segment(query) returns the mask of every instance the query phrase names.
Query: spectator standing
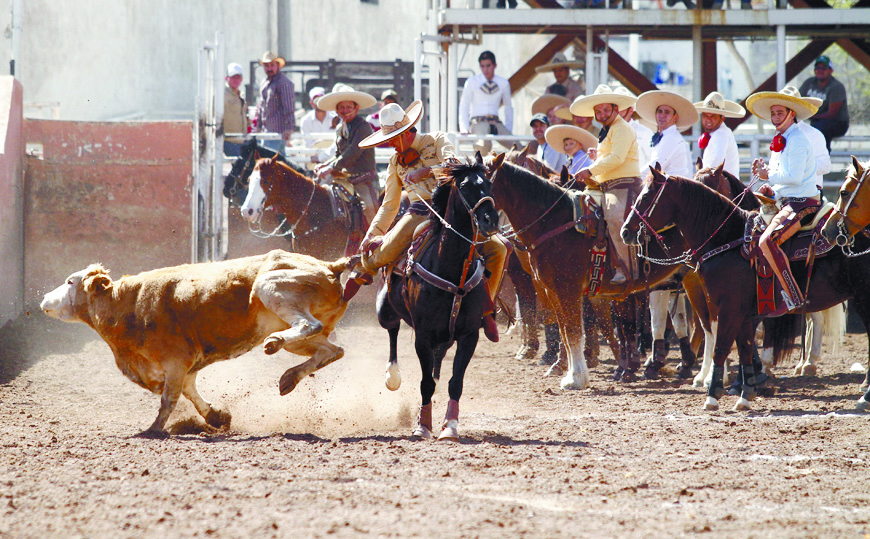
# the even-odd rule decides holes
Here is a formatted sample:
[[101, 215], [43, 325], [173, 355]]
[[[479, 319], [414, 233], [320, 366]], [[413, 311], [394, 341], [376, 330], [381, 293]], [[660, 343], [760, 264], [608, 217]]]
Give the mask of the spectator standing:
[[[563, 95], [571, 102], [583, 94], [583, 88], [580, 83], [570, 77], [570, 70], [578, 68], [582, 66], [581, 62], [573, 61], [568, 61], [564, 53], [559, 52], [555, 55], [549, 63], [536, 67], [535, 71], [539, 73], [551, 70], [557, 82], [547, 87], [546, 93], [551, 94]], [[565, 94], [560, 92], [557, 86], [564, 88]]]
[[736, 102], [727, 100], [718, 92], [711, 92], [703, 101], [694, 104], [696, 111], [700, 114], [703, 133], [698, 141], [698, 145], [702, 152], [702, 167], [715, 168], [724, 163], [724, 170], [739, 179], [740, 168], [738, 147], [732, 131], [724, 122], [724, 118], [743, 118], [746, 113], [744, 108]]
[[[243, 67], [237, 63], [230, 63], [227, 67], [223, 123], [224, 143], [224, 154], [229, 157], [238, 157], [244, 139], [244, 134], [248, 133], [250, 123], [247, 117], [247, 108], [246, 103], [240, 92], [240, 87], [243, 81]], [[227, 137], [226, 133], [241, 133], [243, 136]]]
[[825, 138], [828, 154], [831, 150], [831, 140], [843, 136], [849, 128], [849, 116], [846, 90], [843, 84], [832, 76], [834, 65], [828, 56], [821, 56], [816, 59], [814, 66], [814, 77], [809, 78], [800, 86], [799, 91], [800, 96], [822, 99], [823, 103], [819, 108], [818, 112], [809, 119], [811, 126], [822, 132]]
[[325, 88], [317, 86], [312, 88], [309, 92], [309, 102], [312, 108], [309, 112], [304, 115], [300, 122], [300, 131], [304, 138], [304, 143], [307, 148], [320, 148], [320, 153], [311, 156], [311, 162], [316, 163], [324, 162], [329, 158], [330, 154], [327, 150], [322, 148], [324, 139], [313, 137], [312, 134], [333, 133], [339, 120], [336, 114], [331, 111], [325, 111], [318, 107], [317, 100], [325, 94]]
[[[479, 66], [482, 72], [467, 79], [464, 85], [459, 106], [459, 124], [460, 132], [464, 134], [472, 133], [478, 135], [500, 135], [511, 134], [513, 118], [513, 110], [511, 100], [511, 91], [509, 83], [505, 78], [495, 75], [495, 70], [497, 66], [495, 55], [490, 51], [485, 51], [479, 55]], [[476, 151], [486, 153], [490, 151], [492, 146], [491, 141], [477, 141], [474, 146]], [[504, 105], [504, 123], [499, 118], [499, 109], [500, 105]]]
[[283, 155], [295, 129], [295, 96], [293, 83], [280, 71], [286, 63], [282, 57], [276, 55], [270, 51], [266, 51], [259, 62], [263, 67], [267, 77], [260, 85], [260, 98], [255, 117], [256, 126], [260, 132], [271, 132], [281, 134], [282, 138], [277, 140], [263, 140], [263, 145], [279, 152]]
[[382, 92], [380, 100], [378, 104], [378, 111], [367, 116], [366, 121], [371, 124], [374, 130], [377, 130], [381, 128], [379, 117], [380, 109], [391, 103], [398, 104], [398, 96], [394, 89], [389, 89]]

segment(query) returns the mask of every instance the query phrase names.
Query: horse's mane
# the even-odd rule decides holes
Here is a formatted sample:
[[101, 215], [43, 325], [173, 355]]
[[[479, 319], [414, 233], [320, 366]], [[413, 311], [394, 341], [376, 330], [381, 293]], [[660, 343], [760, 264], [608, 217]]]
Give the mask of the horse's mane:
[[[722, 176], [728, 184], [733, 197], [736, 197], [746, 189], [746, 185], [736, 177], [723, 169]], [[741, 200], [739, 204], [740, 208], [749, 211], [758, 210], [762, 205], [750, 190]], [[714, 175], [715, 171], [714, 167], [704, 167], [696, 173], [696, 178], [704, 174]]]
[[[454, 183], [463, 179], [469, 176], [481, 176], [486, 177], [486, 168], [483, 164], [469, 161], [463, 163], [448, 163], [443, 168], [443, 177], [436, 188], [431, 199], [432, 206], [439, 217], [446, 217], [449, 198], [451, 187]], [[434, 215], [430, 215], [430, 219], [435, 227], [435, 232], [439, 231], [442, 224], [440, 219]]]
[[517, 192], [518, 196], [517, 198], [527, 200], [531, 203], [542, 206], [549, 207], [566, 194], [565, 189], [521, 167], [509, 162], [504, 162], [500, 168], [509, 174], [509, 182]]
[[[743, 233], [746, 220], [750, 218], [750, 213], [740, 208], [734, 209], [734, 204], [726, 197], [696, 180], [671, 175], [667, 181], [675, 183], [681, 196], [677, 202], [680, 206], [679, 210], [690, 222], [703, 223], [705, 234], [712, 235], [718, 227], [722, 226], [708, 245], [714, 247], [728, 242]], [[733, 210], [733, 214], [723, 226], [722, 224]], [[650, 189], [654, 191], [659, 188], [655, 185], [650, 185]], [[649, 177], [644, 184], [648, 184], [654, 180]]]

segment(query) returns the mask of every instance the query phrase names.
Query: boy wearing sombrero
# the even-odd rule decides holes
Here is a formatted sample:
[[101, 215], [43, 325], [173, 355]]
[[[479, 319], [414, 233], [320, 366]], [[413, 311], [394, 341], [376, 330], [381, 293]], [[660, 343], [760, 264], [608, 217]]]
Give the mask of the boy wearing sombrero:
[[598, 144], [592, 164], [578, 171], [575, 177], [585, 183], [592, 191], [603, 191], [602, 207], [614, 250], [612, 260], [616, 262], [617, 268], [611, 281], [612, 284], [624, 284], [630, 274], [630, 251], [620, 237], [620, 229], [624, 221], [626, 207], [630, 203], [628, 191], [640, 184], [637, 141], [634, 131], [619, 114], [620, 108], [633, 104], [633, 99], [616, 93], [607, 85], [599, 85], [593, 94], [575, 99], [570, 108], [571, 115], [593, 117], [603, 126], [598, 138]]
[[547, 144], [560, 153], [568, 157], [567, 164], [569, 173], [573, 175], [592, 164], [592, 161], [587, 154], [588, 149], [597, 147], [597, 139], [587, 131], [572, 125], [561, 124], [549, 127], [545, 133]]
[[283, 139], [262, 141], [264, 145], [279, 152], [283, 155], [295, 129], [295, 94], [293, 82], [280, 71], [285, 64], [285, 59], [267, 50], [259, 61], [268, 77], [260, 85], [261, 100], [257, 107], [254, 121], [259, 131], [264, 132], [280, 133]]
[[[344, 297], [348, 301], [362, 284], [369, 284], [378, 269], [393, 264], [411, 244], [417, 227], [430, 219], [427, 205], [436, 187], [443, 163], [457, 160], [454, 148], [444, 132], [428, 134], [418, 133], [414, 126], [422, 116], [423, 110], [421, 101], [415, 101], [405, 111], [397, 104], [388, 104], [380, 112], [381, 129], [359, 143], [360, 148], [371, 148], [385, 143], [396, 151], [389, 161], [383, 202], [361, 244], [361, 260], [346, 283]], [[502, 278], [507, 249], [496, 236], [491, 236], [480, 249], [490, 276], [486, 285], [492, 301], [495, 297]], [[491, 307], [484, 315], [483, 324], [485, 335], [494, 342], [498, 342], [498, 332]], [[403, 191], [407, 193], [410, 203], [409, 209], [391, 229], [390, 226], [398, 213]]]
[[326, 178], [335, 172], [344, 171], [348, 176], [347, 180], [353, 185], [364, 204], [364, 214], [367, 221], [371, 223], [378, 208], [378, 191], [376, 184], [378, 180], [374, 149], [361, 149], [358, 144], [373, 133], [373, 127], [359, 114], [360, 110], [375, 106], [377, 102], [375, 98], [367, 93], [355, 90], [349, 86], [340, 83], [333, 86], [333, 91], [320, 97], [316, 103], [319, 108], [328, 112], [335, 112], [341, 120], [336, 132], [335, 155], [314, 170], [318, 178]]
[[553, 59], [548, 63], [534, 68], [537, 73], [552, 71], [556, 81], [553, 85], [548, 86], [546, 90], [546, 94], [557, 94], [558, 90], [554, 87], [559, 86], [565, 90], [564, 96], [571, 102], [572, 102], [583, 93], [583, 88], [579, 83], [570, 77], [570, 70], [573, 68], [578, 68], [582, 66], [580, 62], [568, 60], [564, 53], [561, 52], [554, 55]]
[[702, 151], [702, 167], [716, 168], [724, 163], [724, 170], [739, 179], [739, 171], [740, 173], [738, 148], [732, 131], [724, 122], [724, 118], [742, 118], [745, 114], [744, 108], [736, 102], [727, 100], [718, 92], [711, 92], [702, 102], [694, 103], [694, 107], [700, 115], [703, 132], [697, 144]]
[[771, 316], [777, 316], [802, 307], [806, 302], [790, 270], [789, 262], [779, 245], [799, 230], [802, 219], [815, 213], [821, 204], [821, 199], [816, 181], [816, 167], [813, 149], [810, 142], [795, 123], [813, 115], [819, 109], [813, 103], [802, 97], [790, 86], [778, 92], [759, 92], [748, 97], [746, 104], [751, 113], [772, 123], [777, 133], [770, 146], [772, 152], [769, 166], [759, 157], [752, 162], [752, 174], [769, 183], [758, 192], [777, 198], [777, 206], [781, 208], [762, 234], [759, 243], [760, 250], [770, 264], [781, 286], [784, 302]]

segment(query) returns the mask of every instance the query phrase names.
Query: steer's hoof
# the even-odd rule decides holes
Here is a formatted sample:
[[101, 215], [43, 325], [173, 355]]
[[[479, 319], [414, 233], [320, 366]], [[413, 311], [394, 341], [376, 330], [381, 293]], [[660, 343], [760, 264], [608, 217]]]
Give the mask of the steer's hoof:
[[283, 346], [284, 342], [283, 338], [278, 337], [274, 336], [270, 336], [264, 340], [264, 352], [269, 355], [277, 353]]
[[710, 411], [715, 411], [719, 410], [719, 404], [718, 400], [711, 396], [707, 396], [705, 404], [705, 410]]
[[751, 409], [751, 402], [743, 397], [741, 395], [738, 399], [734, 407], [734, 411], [746, 411]]
[[446, 424], [438, 438], [438, 441], [444, 441], [457, 442], [459, 441], [458, 424], [458, 420], [448, 420]]
[[401, 385], [401, 376], [399, 371], [399, 367], [397, 363], [389, 363], [385, 375], [385, 384], [387, 388], [391, 391], [395, 391], [399, 389]]
[[817, 366], [815, 365], [804, 365], [801, 370], [801, 375], [804, 376], [815, 376], [817, 373]]
[[293, 391], [300, 381], [300, 377], [294, 367], [285, 371], [279, 382], [279, 387], [280, 395], [283, 396]]
[[231, 420], [231, 413], [224, 411], [215, 409], [211, 409], [206, 416], [205, 419], [208, 424], [213, 427], [219, 429], [230, 426]]
[[432, 439], [432, 433], [430, 429], [424, 425], [418, 424], [412, 433], [412, 437], [417, 439], [428, 440]]
[[867, 402], [863, 396], [857, 401], [856, 406], [856, 410], [859, 411], [867, 411], [870, 407], [870, 403]]

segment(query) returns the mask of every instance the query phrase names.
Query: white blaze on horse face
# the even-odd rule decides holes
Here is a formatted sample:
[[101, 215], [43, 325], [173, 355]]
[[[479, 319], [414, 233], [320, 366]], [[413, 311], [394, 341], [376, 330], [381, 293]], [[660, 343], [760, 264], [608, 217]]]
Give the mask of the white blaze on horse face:
[[40, 308], [48, 315], [55, 318], [66, 321], [70, 321], [74, 320], [73, 308], [76, 295], [81, 282], [87, 271], [87, 269], [75, 273], [69, 276], [65, 283], [45, 295], [40, 304]]
[[244, 219], [250, 222], [257, 222], [262, 214], [266, 196], [260, 184], [260, 174], [259, 170], [254, 170], [249, 177], [249, 183], [247, 196], [241, 208], [241, 213]]

